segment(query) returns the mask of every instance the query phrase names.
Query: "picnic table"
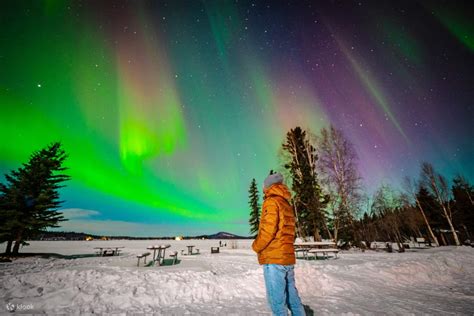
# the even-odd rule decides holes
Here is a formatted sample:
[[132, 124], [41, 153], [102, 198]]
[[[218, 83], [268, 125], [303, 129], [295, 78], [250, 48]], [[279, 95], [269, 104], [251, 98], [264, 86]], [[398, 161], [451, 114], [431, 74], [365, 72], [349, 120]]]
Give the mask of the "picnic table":
[[125, 248], [122, 246], [118, 246], [120, 247], [94, 247], [94, 249], [98, 249], [97, 254], [99, 256], [109, 256], [107, 255], [114, 256], [118, 256], [120, 253], [120, 249], [121, 249]]
[[339, 251], [336, 246], [335, 242], [327, 241], [322, 241], [320, 242], [298, 242], [294, 243], [295, 250], [296, 256], [300, 252], [302, 252], [305, 259], [308, 259], [308, 253], [314, 254], [316, 260], [318, 252], [324, 256], [322, 257], [328, 258], [328, 253], [334, 253], [336, 258]]
[[161, 265], [162, 261], [164, 261], [166, 248], [167, 249], [172, 245], [166, 244], [168, 245], [160, 245], [147, 247], [147, 249], [152, 250], [153, 250], [153, 259], [152, 259], [156, 264]]
[[417, 245], [418, 243], [418, 247], [422, 247], [420, 246], [423, 245], [423, 247], [429, 246], [430, 245], [429, 241], [425, 240], [425, 238], [421, 237], [417, 237], [416, 240]]

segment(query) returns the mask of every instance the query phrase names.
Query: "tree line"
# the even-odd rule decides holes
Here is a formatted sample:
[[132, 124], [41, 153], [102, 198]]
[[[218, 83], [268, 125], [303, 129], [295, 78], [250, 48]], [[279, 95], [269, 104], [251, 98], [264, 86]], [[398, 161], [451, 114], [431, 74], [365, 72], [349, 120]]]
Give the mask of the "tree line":
[[18, 254], [21, 245], [26, 244], [26, 240], [34, 238], [48, 227], [59, 227], [58, 223], [67, 220], [57, 210], [62, 202], [59, 195], [59, 190], [70, 177], [65, 174], [66, 169], [63, 165], [68, 156], [59, 142], [55, 142], [38, 151], [33, 152], [28, 162], [17, 169], [5, 174], [6, 184], [0, 183], [0, 223], [0, 243], [6, 242], [6, 254]]
[[[452, 184], [428, 162], [422, 162], [419, 176], [415, 179], [406, 176], [399, 191], [387, 184], [381, 184], [372, 196], [364, 192], [362, 181], [357, 165], [358, 157], [353, 145], [340, 130], [331, 126], [327, 128], [322, 128], [318, 134], [296, 127], [288, 131], [279, 151], [280, 169], [293, 193], [292, 202], [296, 219], [296, 235], [304, 239], [312, 237], [316, 240], [331, 239], [343, 245], [365, 247], [370, 245], [372, 241], [392, 241], [398, 244], [400, 251], [404, 250], [404, 242], [413, 237], [422, 237], [437, 245], [461, 245], [461, 241], [472, 240], [471, 236], [474, 232], [474, 188], [461, 174], [453, 178]], [[251, 235], [258, 231], [259, 211], [259, 198], [255, 179], [253, 179], [249, 191], [249, 197], [251, 209], [249, 224]]]

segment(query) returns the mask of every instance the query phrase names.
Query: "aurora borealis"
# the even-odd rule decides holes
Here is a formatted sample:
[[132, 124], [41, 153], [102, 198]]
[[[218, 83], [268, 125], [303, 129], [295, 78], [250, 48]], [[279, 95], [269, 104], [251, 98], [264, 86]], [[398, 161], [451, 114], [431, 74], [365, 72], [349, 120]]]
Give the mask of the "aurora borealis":
[[61, 193], [71, 219], [63, 227], [95, 233], [147, 236], [188, 235], [225, 231], [248, 235], [248, 187], [253, 177], [260, 186], [269, 169], [278, 169], [278, 151], [287, 131], [297, 125], [315, 132], [331, 123], [342, 130], [355, 146], [360, 159], [359, 167], [369, 192], [383, 181], [397, 185], [406, 174], [416, 178], [421, 161], [429, 161], [449, 179], [459, 172], [472, 182], [474, 178], [473, 76], [474, 64], [474, 13], [468, 1], [288, 1], [2, 1], [0, 15], [0, 170], [2, 174], [26, 161], [31, 153], [56, 140], [61, 141], [69, 155], [67, 165], [72, 179]]

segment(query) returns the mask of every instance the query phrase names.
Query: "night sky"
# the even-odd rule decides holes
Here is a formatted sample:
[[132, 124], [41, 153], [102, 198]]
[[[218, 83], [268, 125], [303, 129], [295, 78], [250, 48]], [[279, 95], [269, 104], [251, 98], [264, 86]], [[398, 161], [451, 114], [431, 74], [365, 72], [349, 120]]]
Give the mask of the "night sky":
[[1, 1], [0, 9], [0, 173], [4, 173], [27, 161], [30, 154], [54, 141], [60, 140], [70, 156], [67, 162], [72, 179], [62, 191], [66, 217], [72, 219], [60, 229], [104, 234], [148, 236], [189, 235], [222, 231], [248, 235], [248, 187], [254, 176], [260, 188], [269, 169], [279, 169], [277, 153], [288, 129], [298, 126], [317, 132], [330, 124], [342, 130], [354, 145], [359, 156], [359, 166], [367, 192], [372, 192], [382, 182], [398, 185], [405, 175], [418, 176], [421, 161], [429, 161], [449, 179], [459, 172], [472, 182], [474, 178], [474, 108], [474, 12], [468, 1], [162, 1]]

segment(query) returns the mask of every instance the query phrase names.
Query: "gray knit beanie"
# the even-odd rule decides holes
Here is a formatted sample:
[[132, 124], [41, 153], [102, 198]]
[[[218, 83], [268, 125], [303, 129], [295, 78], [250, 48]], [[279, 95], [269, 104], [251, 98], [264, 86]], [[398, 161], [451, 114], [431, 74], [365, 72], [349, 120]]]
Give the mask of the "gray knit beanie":
[[283, 177], [281, 173], [272, 173], [274, 174], [270, 174], [264, 181], [264, 185], [263, 188], [266, 189], [270, 187], [272, 185], [278, 183], [282, 183], [283, 181]]

